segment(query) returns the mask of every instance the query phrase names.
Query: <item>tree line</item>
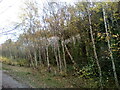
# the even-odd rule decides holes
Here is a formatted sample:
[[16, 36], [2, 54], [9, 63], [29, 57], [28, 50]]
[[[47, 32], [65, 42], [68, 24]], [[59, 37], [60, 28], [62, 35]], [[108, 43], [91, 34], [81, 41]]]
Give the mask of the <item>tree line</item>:
[[[14, 42], [10, 39], [5, 41], [2, 45], [2, 56], [11, 58], [12, 59], [22, 59], [27, 62], [25, 65], [26, 66], [32, 67], [36, 69], [43, 65], [47, 68], [48, 72], [52, 72], [54, 71], [57, 73], [64, 74], [66, 75], [71, 73], [77, 76], [83, 75], [83, 77], [89, 76], [90, 77], [97, 78], [101, 87], [104, 87], [104, 83], [115, 82], [116, 87], [119, 87], [120, 73], [119, 67], [120, 61], [119, 62], [120, 54], [120, 8], [119, 10], [120, 3], [118, 2], [78, 2], [71, 5], [66, 3], [50, 2], [47, 3], [42, 10], [42, 14], [39, 13], [39, 9], [38, 4], [34, 1], [28, 1], [24, 4], [26, 5], [20, 18], [22, 22], [22, 26], [21, 30], [25, 32], [19, 36], [18, 40]], [[53, 69], [54, 66], [57, 69]]]

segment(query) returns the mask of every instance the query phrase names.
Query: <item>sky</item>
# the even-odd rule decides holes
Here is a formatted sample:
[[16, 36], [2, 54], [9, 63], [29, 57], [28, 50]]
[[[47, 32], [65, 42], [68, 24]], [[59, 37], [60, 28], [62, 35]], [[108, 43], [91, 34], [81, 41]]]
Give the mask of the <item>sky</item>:
[[6, 40], [10, 38], [13, 38], [14, 36], [10, 34], [6, 35], [1, 34], [3, 32], [5, 32], [10, 30], [14, 27], [13, 26], [15, 23], [20, 21], [18, 17], [20, 13], [21, 9], [20, 11], [20, 7], [22, 7], [23, 2], [22, 4], [23, 0], [3, 0], [0, 2], [0, 44], [4, 42]]
[[[13, 31], [9, 34], [5, 35], [2, 34], [2, 32], [8, 31], [12, 29], [13, 28], [15, 23], [19, 23], [20, 21], [19, 16], [22, 12], [21, 13], [21, 8], [24, 7], [24, 4], [23, 4], [25, 0], [0, 0], [0, 44], [4, 43], [7, 39], [11, 38], [12, 39], [17, 39], [15, 38], [19, 36], [20, 35], [16, 33], [21, 32], [16, 30]], [[52, 1], [50, 2], [54, 1], [65, 2], [72, 3], [73, 1], [76, 2], [82, 1], [80, 0], [46, 0], [48, 1]], [[45, 0], [36, 0], [40, 3], [44, 3]], [[92, 0], [90, 1], [94, 1], [96, 0]], [[103, 0], [101, 1], [105, 1], [107, 0]], [[115, 0], [113, 1], [117, 1], [119, 0]], [[83, 1], [85, 1], [85, 0], [81, 0]], [[13, 33], [15, 34], [10, 34], [12, 33]], [[114, 0], [109, 0], [112, 1]], [[98, 0], [100, 1], [102, 0]]]
[[[16, 36], [17, 38], [19, 34], [16, 33], [19, 31], [15, 30], [9, 33], [14, 33], [14, 35], [12, 34], [8, 34], [8, 33], [4, 35], [1, 33], [11, 30], [13, 28], [15, 23], [19, 23], [20, 22], [19, 15], [22, 14], [21, 9], [22, 7], [23, 9], [24, 3], [25, 0], [0, 0], [0, 44], [4, 43], [6, 40], [10, 38], [14, 40], [15, 38], [16, 40]], [[36, 0], [40, 2], [38, 3], [42, 3], [46, 0]], [[69, 2], [72, 0], [60, 0], [64, 2], [65, 1], [69, 1]], [[54, 0], [50, 0], [52, 1]]]

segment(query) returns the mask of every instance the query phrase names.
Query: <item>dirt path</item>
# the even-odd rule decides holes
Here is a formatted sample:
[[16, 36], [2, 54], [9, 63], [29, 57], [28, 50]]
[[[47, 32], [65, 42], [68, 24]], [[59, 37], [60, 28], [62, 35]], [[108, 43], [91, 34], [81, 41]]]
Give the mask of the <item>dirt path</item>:
[[9, 75], [4, 72], [2, 72], [2, 88], [31, 88], [27, 85], [23, 84], [19, 82]]

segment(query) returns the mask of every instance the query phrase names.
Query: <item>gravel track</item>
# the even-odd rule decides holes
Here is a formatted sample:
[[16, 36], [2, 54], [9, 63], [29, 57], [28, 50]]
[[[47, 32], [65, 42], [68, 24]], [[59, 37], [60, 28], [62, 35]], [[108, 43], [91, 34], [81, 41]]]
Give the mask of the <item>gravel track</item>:
[[2, 88], [31, 88], [29, 86], [22, 83], [16, 80], [11, 76], [7, 74], [4, 72], [2, 72]]

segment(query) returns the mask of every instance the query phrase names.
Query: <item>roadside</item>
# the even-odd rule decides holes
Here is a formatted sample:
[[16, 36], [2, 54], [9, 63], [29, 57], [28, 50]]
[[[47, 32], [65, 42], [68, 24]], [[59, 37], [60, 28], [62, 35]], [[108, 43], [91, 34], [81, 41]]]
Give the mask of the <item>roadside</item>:
[[95, 82], [91, 81], [90, 83], [86, 81], [84, 80], [86, 79], [78, 78], [73, 76], [69, 76], [65, 77], [57, 75], [56, 76], [53, 74], [43, 70], [44, 71], [38, 71], [31, 68], [17, 66], [13, 66], [5, 64], [3, 64], [2, 67], [3, 70], [6, 70], [6, 73], [13, 77], [14, 78], [18, 81], [20, 82], [24, 82], [27, 86], [28, 85], [33, 88], [81, 88], [88, 87], [89, 89], [89, 86], [95, 87], [96, 86]]
[[2, 74], [2, 88], [30, 88], [28, 85], [21, 83], [16, 80], [10, 76], [8, 75], [3, 71]]

